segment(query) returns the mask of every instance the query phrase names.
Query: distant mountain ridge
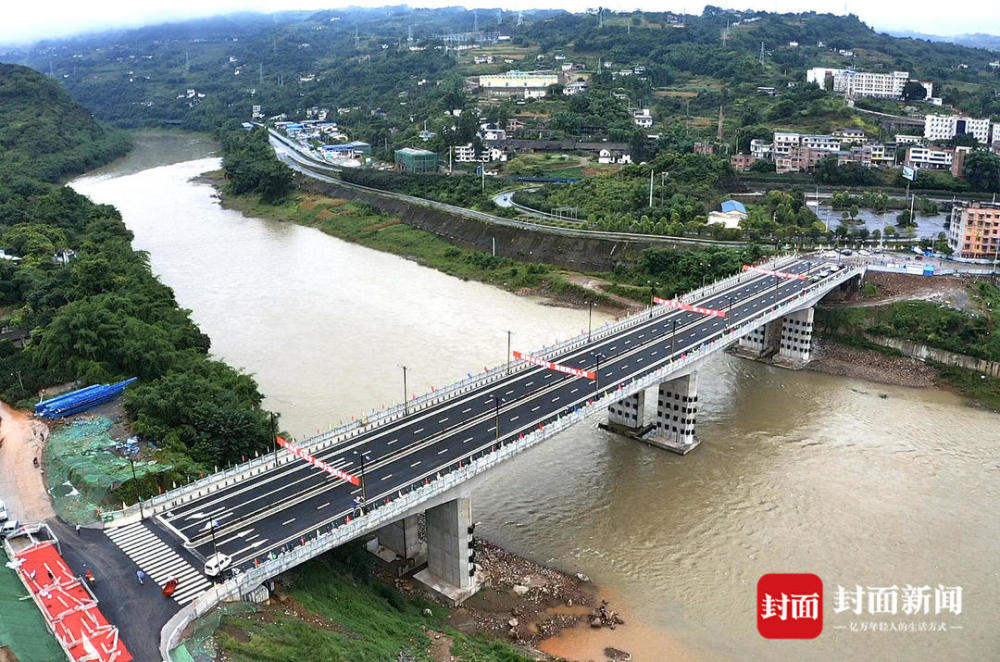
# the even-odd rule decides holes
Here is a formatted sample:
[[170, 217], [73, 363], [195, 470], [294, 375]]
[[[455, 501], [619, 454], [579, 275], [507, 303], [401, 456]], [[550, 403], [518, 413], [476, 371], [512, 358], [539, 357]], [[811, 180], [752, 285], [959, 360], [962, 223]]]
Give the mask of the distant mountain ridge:
[[982, 48], [994, 51], [1000, 51], [1000, 36], [981, 33], [973, 33], [948, 36], [943, 36], [910, 31], [891, 31], [887, 33], [896, 37], [921, 39], [934, 42], [950, 43], [973, 48]]

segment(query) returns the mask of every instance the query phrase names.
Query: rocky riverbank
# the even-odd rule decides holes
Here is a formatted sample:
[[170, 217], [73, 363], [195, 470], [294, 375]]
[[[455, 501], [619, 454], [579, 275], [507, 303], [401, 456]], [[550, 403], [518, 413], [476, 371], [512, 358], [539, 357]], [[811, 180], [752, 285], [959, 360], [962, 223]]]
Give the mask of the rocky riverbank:
[[874, 350], [848, 346], [837, 342], [833, 339], [814, 336], [814, 358], [807, 366], [808, 370], [839, 376], [855, 378], [883, 384], [917, 388], [927, 388], [939, 386], [938, 372], [935, 368], [912, 358], [888, 355]]

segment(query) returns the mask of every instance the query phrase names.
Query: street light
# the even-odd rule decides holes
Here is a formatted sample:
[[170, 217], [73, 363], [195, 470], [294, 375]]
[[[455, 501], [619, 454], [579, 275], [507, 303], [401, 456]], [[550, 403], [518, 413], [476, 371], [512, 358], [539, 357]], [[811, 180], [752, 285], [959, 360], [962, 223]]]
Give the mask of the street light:
[[671, 361], [674, 355], [675, 345], [676, 330], [677, 324], [677, 319], [674, 319], [672, 323], [671, 344], [671, 352], [670, 350], [671, 357]]
[[216, 539], [214, 532], [214, 529], [216, 525], [216, 521], [214, 517], [210, 517], [208, 524], [210, 531], [211, 540], [213, 547], [213, 551], [214, 555], [218, 554]]
[[366, 450], [358, 450], [356, 449], [351, 452], [360, 458], [361, 478], [361, 488], [362, 492], [360, 508], [363, 516], [366, 513], [367, 499], [365, 473], [365, 455], [370, 451]]
[[140, 520], [144, 519], [144, 514], [142, 500], [139, 488], [135, 470], [134, 461], [134, 454], [129, 452], [129, 458], [134, 484], [136, 488], [137, 493], [140, 512]]
[[592, 339], [592, 316], [593, 308], [595, 304], [592, 302], [587, 302], [588, 308], [588, 343], [590, 343]]
[[502, 397], [496, 394], [491, 394], [490, 397], [494, 400], [495, 406], [495, 421], [496, 441], [500, 443], [500, 405], [505, 401]]
[[509, 376], [511, 369], [511, 340], [512, 332], [509, 330], [507, 330], [507, 373]]
[[408, 412], [408, 400], [407, 377], [407, 366], [403, 365], [400, 365], [401, 369], [402, 369], [403, 379], [404, 397], [403, 401], [404, 409], [404, 417]]
[[599, 379], [600, 377], [600, 363], [602, 359], [607, 359], [607, 356], [602, 353], [592, 353], [596, 361], [595, 376], [595, 392], [599, 397], [600, 389]]

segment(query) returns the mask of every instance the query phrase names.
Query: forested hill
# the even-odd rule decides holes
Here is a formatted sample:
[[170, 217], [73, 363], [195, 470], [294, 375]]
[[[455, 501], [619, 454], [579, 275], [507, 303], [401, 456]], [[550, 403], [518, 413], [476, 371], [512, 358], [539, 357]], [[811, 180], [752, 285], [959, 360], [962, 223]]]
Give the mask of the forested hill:
[[[0, 399], [26, 407], [38, 400], [39, 389], [74, 381], [84, 385], [139, 377], [123, 399], [131, 431], [157, 446], [155, 470], [140, 478], [139, 490], [149, 494], [215, 465], [223, 465], [269, 447], [270, 423], [254, 379], [208, 357], [209, 341], [175, 300], [173, 292], [153, 275], [146, 256], [131, 247], [132, 236], [115, 207], [95, 204], [71, 188], [51, 181], [102, 164], [128, 148], [127, 135], [102, 128], [52, 80], [26, 68], [4, 65], [0, 71], [0, 332]], [[134, 501], [137, 487], [129, 480], [117, 490], [116, 500]]]
[[0, 63], [0, 168], [0, 172], [33, 177], [49, 182], [90, 169], [126, 152], [129, 146], [129, 139], [123, 132], [106, 128], [97, 123], [89, 112], [71, 97], [67, 91], [55, 81], [28, 67]]

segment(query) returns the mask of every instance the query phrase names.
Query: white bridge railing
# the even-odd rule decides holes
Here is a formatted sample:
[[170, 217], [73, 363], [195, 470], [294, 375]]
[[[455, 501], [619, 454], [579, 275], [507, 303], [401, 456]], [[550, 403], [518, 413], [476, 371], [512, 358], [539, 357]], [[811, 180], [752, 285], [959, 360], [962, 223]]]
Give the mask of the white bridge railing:
[[298, 545], [286, 547], [245, 571], [203, 593], [174, 616], [161, 630], [161, 654], [170, 661], [169, 652], [177, 645], [182, 631], [192, 620], [208, 612], [219, 602], [240, 599], [268, 580], [323, 553], [376, 530], [399, 519], [425, 502], [440, 495], [591, 416], [605, 411], [611, 404], [694, 369], [715, 352], [737, 342], [755, 329], [801, 308], [814, 305], [829, 291], [864, 271], [864, 265], [848, 268], [785, 299], [760, 315], [732, 326], [715, 339], [643, 376], [626, 383], [594, 400], [585, 403], [517, 439], [504, 442], [495, 450], [475, 451], [436, 471], [433, 478], [410, 485], [408, 491], [400, 490], [396, 499], [387, 499], [382, 504], [372, 501], [366, 514], [353, 518], [348, 517], [321, 525]]
[[[441, 389], [422, 394], [404, 404], [400, 403], [382, 410], [375, 410], [354, 420], [298, 442], [299, 446], [312, 453], [322, 451], [339, 444], [348, 443], [358, 436], [386, 424], [478, 389], [488, 384], [534, 366], [521, 360], [512, 360], [509, 372], [505, 363], [451, 384]], [[243, 480], [266, 472], [274, 468], [297, 460], [285, 450], [279, 449], [206, 476], [151, 498], [142, 504], [145, 514], [162, 512]], [[636, 312], [597, 328], [590, 335], [593, 340], [601, 340], [648, 321], [653, 317], [677, 312], [662, 306], [657, 306]], [[744, 281], [758, 276], [741, 272], [692, 291], [679, 298], [686, 303], [695, 302]], [[569, 339], [543, 348], [534, 355], [551, 360], [560, 355], [592, 343], [586, 332]], [[105, 511], [101, 514], [106, 527], [120, 526], [137, 521], [140, 517], [139, 504], [133, 504], [121, 510]], [[796, 256], [784, 256], [767, 262], [777, 269], [795, 261]]]

